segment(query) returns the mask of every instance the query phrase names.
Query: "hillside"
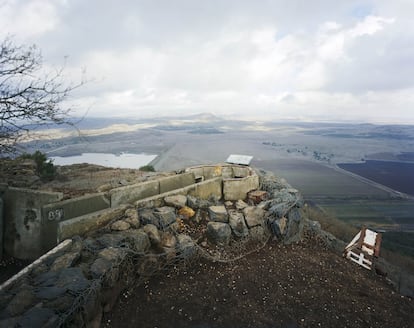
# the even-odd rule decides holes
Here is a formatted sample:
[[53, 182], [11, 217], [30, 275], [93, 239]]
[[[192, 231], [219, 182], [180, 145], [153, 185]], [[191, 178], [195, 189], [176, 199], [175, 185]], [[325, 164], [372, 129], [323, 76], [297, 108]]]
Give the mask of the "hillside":
[[[265, 239], [248, 241], [244, 249], [238, 239], [228, 245], [237, 256], [228, 256], [232, 250], [213, 245], [202, 237], [209, 219], [204, 216], [207, 212], [206, 207], [220, 205], [233, 212], [238, 202], [208, 201], [202, 208], [198, 200], [192, 207], [200, 214], [200, 222], [182, 221], [178, 232], [192, 237], [195, 248], [203, 252], [183, 260], [179, 254], [180, 238], [177, 234], [177, 252], [160, 252], [159, 246], [151, 239], [151, 247], [143, 258], [125, 257], [122, 262], [109, 267], [96, 267], [102, 253], [129, 250], [123, 239], [116, 240], [123, 232], [113, 226], [129, 218], [122, 217], [83, 239], [73, 238], [69, 269], [78, 269], [78, 276], [93, 282], [87, 292], [97, 294], [65, 293], [65, 299], [47, 300], [41, 306], [63, 314], [61, 318], [70, 318], [72, 312], [80, 311], [78, 301], [86, 302], [85, 295], [95, 295], [97, 300], [110, 298], [110, 302], [97, 307], [80, 306], [87, 313], [101, 313], [95, 317], [74, 317], [80, 322], [108, 327], [238, 327], [369, 327], [373, 326], [394, 327], [411, 327], [414, 304], [412, 299], [397, 293], [390, 276], [376, 275], [348, 261], [341, 256], [342, 243], [318, 228], [318, 224], [308, 220], [309, 214], [299, 208], [303, 205], [297, 190], [291, 188], [287, 182], [264, 171], [260, 171], [261, 186], [273, 195], [265, 209], [270, 213], [284, 207], [291, 201], [295, 209], [293, 214], [284, 214], [282, 219], [288, 219], [287, 235], [292, 233], [291, 227], [296, 227], [294, 238], [281, 238], [278, 234]], [[33, 164], [26, 161], [7, 171], [7, 179], [16, 182], [13, 172], [19, 171], [23, 165], [28, 173], [19, 183], [33, 182], [25, 187], [64, 191], [67, 198], [98, 190], [102, 191], [175, 173], [145, 173], [138, 170], [120, 170], [88, 165], [76, 165], [59, 168], [58, 178], [50, 182], [44, 182], [27, 177], [33, 176]], [[59, 257], [42, 266], [30, 279], [36, 282], [49, 293], [55, 293], [55, 284], [42, 286], [38, 275], [56, 281], [49, 276], [49, 269], [60, 261]], [[137, 210], [137, 226], [125, 229], [125, 237], [136, 231], [147, 238], [152, 238], [145, 221], [152, 215]], [[2, 302], [10, 302], [5, 312], [0, 312], [0, 319], [9, 320], [10, 312], [21, 315], [17, 293], [14, 297], [6, 297]], [[167, 265], [148, 274], [146, 265], [156, 262], [165, 257], [169, 263], [171, 254], [176, 257]], [[30, 291], [32, 300], [43, 297], [36, 284]], [[173, 232], [154, 227], [161, 237]], [[59, 307], [67, 306], [68, 300], [73, 300], [72, 307], [64, 311]], [[18, 293], [29, 293], [26, 287], [22, 289]], [[22, 319], [30, 318], [29, 309]], [[265, 227], [270, 221], [263, 221], [261, 227]], [[93, 269], [100, 273], [93, 276]], [[15, 316], [11, 320], [20, 320]]]
[[234, 262], [221, 263], [202, 260], [191, 265], [177, 267], [146, 282], [121, 296], [114, 310], [104, 316], [102, 327], [108, 327], [212, 327], [383, 327], [412, 327], [414, 306], [413, 300], [395, 293], [384, 277], [375, 275], [370, 272], [351, 263], [327, 249], [315, 239], [310, 238], [301, 243], [287, 246], [271, 241], [262, 249]]

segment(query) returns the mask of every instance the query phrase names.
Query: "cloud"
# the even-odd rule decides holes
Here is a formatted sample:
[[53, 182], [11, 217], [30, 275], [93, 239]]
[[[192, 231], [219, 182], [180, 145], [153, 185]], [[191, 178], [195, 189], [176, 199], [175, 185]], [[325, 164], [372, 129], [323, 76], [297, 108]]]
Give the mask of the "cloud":
[[[91, 83], [74, 93], [73, 97], [79, 108], [90, 108], [89, 115], [109, 116], [114, 115], [136, 116], [182, 114], [205, 111], [221, 114], [235, 113], [238, 117], [255, 115], [267, 118], [300, 117], [331, 117], [341, 119], [345, 114], [356, 119], [371, 120], [390, 117], [390, 108], [401, 121], [414, 120], [413, 115], [407, 110], [414, 102], [408, 91], [414, 88], [414, 24], [409, 13], [414, 10], [414, 5], [405, 0], [387, 1], [354, 0], [335, 2], [330, 0], [300, 1], [256, 1], [238, 0], [197, 2], [188, 0], [94, 1], [68, 1], [36, 0], [29, 2], [15, 0], [2, 2], [0, 6], [0, 21], [6, 31], [29, 43], [36, 42], [43, 51], [46, 65], [59, 66], [67, 54], [67, 75], [69, 79], [78, 80], [80, 68], [85, 68]], [[406, 101], [400, 102], [403, 95]]]

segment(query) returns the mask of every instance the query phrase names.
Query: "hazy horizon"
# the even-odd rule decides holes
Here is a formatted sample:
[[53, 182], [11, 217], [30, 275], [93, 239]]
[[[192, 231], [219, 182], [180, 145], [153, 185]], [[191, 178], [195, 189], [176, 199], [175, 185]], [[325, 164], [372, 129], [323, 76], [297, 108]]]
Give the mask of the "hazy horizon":
[[249, 120], [286, 120], [392, 124], [414, 124], [414, 21], [411, 14], [414, 10], [414, 2], [403, 0], [390, 1], [354, 0], [335, 2], [327, 0], [307, 1], [254, 1], [239, 0], [196, 2], [188, 0], [92, 1], [45, 0], [19, 1], [0, 1], [0, 38], [11, 36], [16, 44], [36, 44], [42, 52], [45, 70], [65, 66], [66, 81], [78, 82], [84, 76], [89, 82], [74, 92], [68, 104], [75, 108], [74, 114], [78, 116], [103, 117], [128, 117], [139, 118], [165, 116], [185, 116], [198, 113], [211, 112], [218, 116]]

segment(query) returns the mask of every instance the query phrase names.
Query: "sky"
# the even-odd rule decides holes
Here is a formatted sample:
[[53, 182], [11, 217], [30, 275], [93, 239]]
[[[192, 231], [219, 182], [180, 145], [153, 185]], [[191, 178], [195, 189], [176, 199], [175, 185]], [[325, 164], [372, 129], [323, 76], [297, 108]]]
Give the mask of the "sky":
[[414, 124], [414, 1], [410, 0], [221, 0], [198, 1], [192, 0], [0, 0], [0, 39], [11, 36], [16, 44], [37, 45], [42, 52], [44, 68], [52, 70], [65, 65], [64, 76], [66, 81], [75, 83], [85, 78], [88, 82], [73, 93], [68, 103], [73, 106], [75, 114], [93, 117], [145, 117], [187, 115], [206, 112], [229, 118], [264, 120], [347, 121], [358, 122]]

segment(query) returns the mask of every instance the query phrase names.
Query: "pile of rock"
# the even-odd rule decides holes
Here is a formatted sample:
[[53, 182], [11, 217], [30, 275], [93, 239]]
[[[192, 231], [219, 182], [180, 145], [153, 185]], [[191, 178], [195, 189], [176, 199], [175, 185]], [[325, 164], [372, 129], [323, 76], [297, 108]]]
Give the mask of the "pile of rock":
[[[0, 292], [0, 326], [56, 327], [64, 323], [76, 326], [99, 326], [103, 311], [110, 311], [119, 295], [136, 276], [148, 276], [170, 263], [194, 256], [201, 247], [231, 247], [233, 242], [245, 238], [260, 240], [270, 231], [282, 241], [291, 242], [299, 239], [304, 225], [299, 208], [304, 204], [299, 193], [285, 182], [268, 173], [260, 175], [262, 190], [244, 200], [222, 202], [216, 199], [203, 200], [189, 195], [178, 195], [165, 197], [159, 207], [151, 208], [128, 208], [117, 218], [102, 229], [82, 238], [75, 237], [70, 248], [48, 258], [17, 283]], [[192, 235], [190, 231], [195, 231], [201, 235]]]

